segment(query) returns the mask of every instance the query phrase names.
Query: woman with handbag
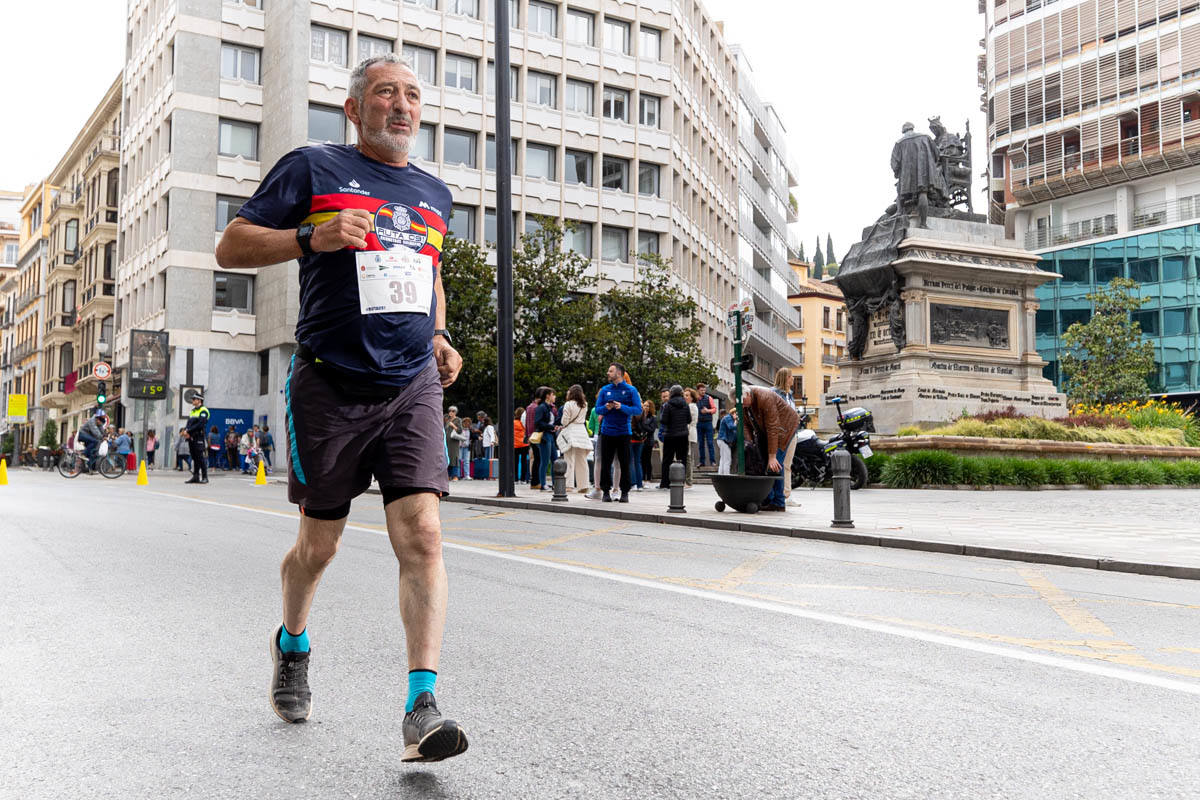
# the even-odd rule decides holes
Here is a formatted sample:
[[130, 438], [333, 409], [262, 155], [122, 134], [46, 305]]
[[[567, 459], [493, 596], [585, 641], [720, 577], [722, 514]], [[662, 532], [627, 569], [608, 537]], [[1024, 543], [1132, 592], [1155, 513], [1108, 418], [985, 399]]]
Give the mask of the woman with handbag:
[[459, 479], [460, 460], [461, 422], [457, 416], [457, 410], [456, 406], [450, 406], [445, 421], [446, 451], [447, 449], [449, 480], [454, 481]]
[[550, 467], [550, 456], [554, 441], [555, 415], [553, 405], [556, 398], [554, 390], [547, 387], [539, 387], [540, 396], [534, 415], [534, 430], [529, 440], [534, 449], [535, 466], [532, 473], [531, 488], [545, 490], [546, 476]]
[[563, 454], [566, 464], [565, 484], [567, 492], [574, 488], [580, 493], [586, 494], [589, 490], [587, 471], [587, 456], [592, 450], [592, 441], [587, 431], [588, 406], [581, 386], [577, 384], [570, 386], [567, 395], [567, 400], [562, 409], [561, 429], [557, 436], [558, 447]]

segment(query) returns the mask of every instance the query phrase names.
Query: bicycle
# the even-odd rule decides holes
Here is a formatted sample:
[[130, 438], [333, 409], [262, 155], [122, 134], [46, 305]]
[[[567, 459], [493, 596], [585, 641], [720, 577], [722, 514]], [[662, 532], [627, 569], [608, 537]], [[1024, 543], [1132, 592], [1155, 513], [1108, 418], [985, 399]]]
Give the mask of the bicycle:
[[[93, 472], [87, 466], [87, 457], [82, 445], [77, 445], [76, 449], [64, 453], [58, 464], [58, 471], [64, 477], [69, 479], [74, 478], [85, 472]], [[96, 466], [94, 471], [109, 479], [114, 479], [123, 475], [126, 470], [126, 458], [110, 450], [103, 455], [98, 455], [95, 460]]]

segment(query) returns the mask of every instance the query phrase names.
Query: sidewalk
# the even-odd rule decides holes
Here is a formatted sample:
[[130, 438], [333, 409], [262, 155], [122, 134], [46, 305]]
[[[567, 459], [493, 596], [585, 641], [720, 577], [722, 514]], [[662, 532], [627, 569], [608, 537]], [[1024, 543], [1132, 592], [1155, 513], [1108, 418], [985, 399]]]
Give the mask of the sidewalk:
[[452, 481], [447, 501], [806, 538], [1146, 574], [1200, 580], [1200, 489], [1168, 489], [1073, 491], [985, 490], [900, 490], [869, 488], [852, 493], [853, 529], [831, 528], [833, 502], [831, 489], [793, 491], [802, 504], [783, 513], [740, 514], [729, 509], [720, 514], [714, 507], [717, 496], [712, 486], [699, 484], [685, 491], [686, 514], [668, 514], [669, 492], [652, 489], [630, 492], [630, 504], [602, 503], [571, 492], [566, 502], [551, 502], [552, 492], [531, 491], [527, 485], [517, 484], [515, 498], [497, 498], [498, 481]]

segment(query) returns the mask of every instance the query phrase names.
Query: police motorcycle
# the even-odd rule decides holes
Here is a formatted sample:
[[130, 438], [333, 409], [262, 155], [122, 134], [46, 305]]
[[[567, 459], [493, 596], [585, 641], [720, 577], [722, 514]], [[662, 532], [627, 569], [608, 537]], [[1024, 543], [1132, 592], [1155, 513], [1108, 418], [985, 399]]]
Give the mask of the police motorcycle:
[[876, 432], [872, 413], [864, 408], [856, 407], [843, 412], [840, 405], [846, 402], [843, 397], [834, 397], [829, 400], [837, 409], [840, 432], [827, 441], [819, 439], [814, 431], [807, 429], [811, 417], [807, 414], [801, 415], [796, 447], [792, 462], [792, 486], [798, 486], [806, 484], [813, 487], [820, 486], [832, 478], [832, 453], [841, 447], [851, 453], [851, 488], [856, 490], [865, 486], [868, 480], [868, 470], [865, 460], [873, 455], [868, 434]]

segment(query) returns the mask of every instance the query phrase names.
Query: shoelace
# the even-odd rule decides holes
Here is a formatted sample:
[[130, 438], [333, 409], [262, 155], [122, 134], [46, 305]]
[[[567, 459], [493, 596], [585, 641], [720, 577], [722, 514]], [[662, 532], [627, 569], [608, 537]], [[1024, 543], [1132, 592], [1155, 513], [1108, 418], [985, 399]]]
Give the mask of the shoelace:
[[286, 659], [281, 661], [281, 677], [284, 682], [295, 682], [298, 678], [306, 681], [307, 673], [308, 659]]

